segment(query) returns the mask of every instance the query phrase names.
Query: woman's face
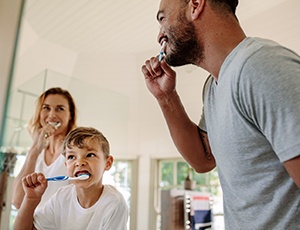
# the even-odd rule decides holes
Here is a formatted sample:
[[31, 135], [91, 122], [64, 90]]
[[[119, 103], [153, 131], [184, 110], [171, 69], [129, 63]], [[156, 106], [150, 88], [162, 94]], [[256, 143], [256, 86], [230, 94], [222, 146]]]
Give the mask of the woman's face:
[[68, 128], [69, 122], [71, 119], [70, 114], [70, 110], [69, 106], [68, 101], [64, 96], [57, 94], [49, 94], [45, 99], [40, 112], [40, 122], [42, 126], [44, 126], [50, 123], [50, 124], [55, 125], [53, 124], [61, 123], [60, 124], [57, 130], [61, 130], [61, 132], [66, 132]]

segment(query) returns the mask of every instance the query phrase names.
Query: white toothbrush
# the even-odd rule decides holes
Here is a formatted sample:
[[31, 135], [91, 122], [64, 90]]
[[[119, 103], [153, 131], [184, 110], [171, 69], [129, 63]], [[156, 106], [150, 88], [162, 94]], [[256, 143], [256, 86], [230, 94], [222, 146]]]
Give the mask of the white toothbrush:
[[165, 55], [164, 50], [166, 43], [166, 41], [163, 41], [160, 52], [158, 58], [159, 62], [161, 62], [164, 56]]
[[56, 129], [61, 126], [61, 123], [59, 122], [48, 122], [50, 125], [55, 127]]
[[82, 174], [77, 177], [62, 176], [58, 176], [47, 178], [46, 177], [47, 181], [59, 181], [74, 180], [85, 180], [89, 178], [91, 176], [88, 174]]

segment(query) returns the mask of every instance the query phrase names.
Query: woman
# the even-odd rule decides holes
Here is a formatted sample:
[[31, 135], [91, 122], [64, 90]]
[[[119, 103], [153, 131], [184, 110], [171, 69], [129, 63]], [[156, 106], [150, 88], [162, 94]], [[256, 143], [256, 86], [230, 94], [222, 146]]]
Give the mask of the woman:
[[[62, 144], [65, 137], [69, 131], [76, 127], [76, 120], [77, 116], [75, 103], [70, 93], [66, 90], [57, 87], [55, 88], [51, 88], [46, 91], [38, 98], [35, 113], [29, 124], [30, 133], [33, 137], [33, 143], [27, 154], [25, 162], [20, 172], [16, 178], [14, 183], [12, 204], [19, 210], [24, 196], [24, 192], [22, 186], [22, 179], [24, 176], [34, 172], [42, 172], [48, 177], [60, 175], [65, 175], [66, 170], [64, 164], [65, 160], [61, 153], [62, 153]], [[49, 183], [49, 187], [45, 193], [40, 204], [40, 207], [42, 205], [57, 191], [58, 187], [68, 184], [68, 182], [55, 182], [53, 183]]]

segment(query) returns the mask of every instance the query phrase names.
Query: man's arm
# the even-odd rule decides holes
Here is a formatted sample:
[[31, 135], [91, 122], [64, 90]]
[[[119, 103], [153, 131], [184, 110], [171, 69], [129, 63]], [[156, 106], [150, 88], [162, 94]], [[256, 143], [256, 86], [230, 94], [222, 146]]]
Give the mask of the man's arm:
[[187, 114], [175, 89], [176, 83], [176, 73], [163, 59], [160, 63], [156, 57], [153, 57], [146, 61], [142, 67], [142, 71], [145, 77], [146, 84], [150, 92], [154, 95], [158, 102], [164, 115], [166, 121], [172, 138], [175, 145], [180, 153], [189, 164], [199, 173], [207, 172], [213, 169], [216, 165], [215, 160], [210, 150], [208, 139], [205, 132], [199, 132], [197, 125], [191, 121]]
[[299, 156], [285, 162], [284, 161], [284, 165], [287, 171], [291, 177], [294, 181], [296, 185], [300, 188], [300, 156]]
[[203, 131], [201, 131], [197, 125], [191, 121], [186, 112], [176, 91], [174, 90], [172, 94], [169, 94], [167, 98], [157, 100], [158, 101], [163, 113], [167, 123], [172, 139], [178, 150], [184, 158], [197, 172], [202, 173], [207, 172], [211, 170], [216, 167], [215, 159], [211, 151], [209, 143], [207, 134]]

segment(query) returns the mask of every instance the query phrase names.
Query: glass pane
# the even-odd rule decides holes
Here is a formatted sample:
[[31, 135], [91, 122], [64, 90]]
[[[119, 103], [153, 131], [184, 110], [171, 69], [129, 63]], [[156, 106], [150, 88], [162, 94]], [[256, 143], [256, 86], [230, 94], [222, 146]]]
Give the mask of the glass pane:
[[[132, 161], [127, 161], [115, 160], [112, 166], [109, 170], [104, 173], [103, 180], [103, 184], [109, 184], [115, 186], [122, 194], [128, 206], [130, 212], [131, 200], [132, 179]], [[130, 218], [129, 216], [127, 227], [129, 230], [130, 222]]]
[[131, 182], [132, 163], [129, 161], [116, 161], [118, 160], [114, 161], [113, 165], [110, 170], [106, 171], [103, 178], [103, 184], [110, 184], [116, 187], [123, 195], [129, 207], [130, 207], [130, 203], [131, 185], [132, 180]]
[[187, 177], [188, 175], [189, 166], [186, 162], [180, 161], [178, 162], [177, 163], [177, 185], [182, 185], [182, 184]]
[[193, 180], [195, 180], [197, 185], [203, 186], [207, 186], [208, 180], [207, 180], [209, 176], [208, 177], [208, 173], [202, 174], [204, 173], [199, 174], [201, 173], [198, 173], [193, 170], [192, 176]]
[[162, 188], [174, 185], [174, 166], [173, 162], [161, 162], [161, 174], [160, 187], [162, 187]]

